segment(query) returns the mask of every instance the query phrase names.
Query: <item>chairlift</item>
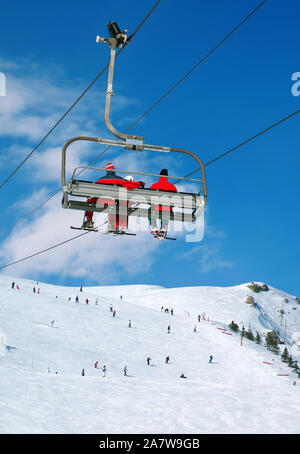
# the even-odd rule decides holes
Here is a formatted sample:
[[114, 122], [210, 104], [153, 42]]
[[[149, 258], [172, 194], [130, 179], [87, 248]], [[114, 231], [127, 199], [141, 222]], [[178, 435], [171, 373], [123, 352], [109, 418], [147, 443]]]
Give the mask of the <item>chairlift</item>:
[[[195, 223], [202, 213], [206, 204], [207, 196], [205, 169], [199, 157], [190, 151], [166, 146], [149, 145], [144, 143], [143, 137], [120, 132], [114, 128], [110, 120], [110, 108], [111, 102], [116, 49], [127, 42], [127, 30], [121, 32], [117, 24], [108, 22], [107, 27], [110, 34], [109, 38], [96, 37], [96, 43], [104, 42], [110, 46], [110, 57], [107, 87], [105, 98], [105, 110], [104, 117], [106, 128], [119, 139], [107, 139], [83, 136], [79, 136], [69, 139], [62, 148], [62, 157], [61, 178], [63, 194], [62, 208], [83, 211], [98, 212], [108, 214], [133, 216], [141, 218], [146, 218], [150, 221], [154, 219], [160, 219], [165, 216], [171, 221]], [[75, 168], [70, 180], [66, 183], [66, 153], [69, 146], [78, 141], [84, 141], [95, 142], [103, 145], [121, 147], [129, 151], [136, 151], [141, 152], [145, 150], [149, 151], [167, 153], [172, 152], [185, 154], [193, 158], [197, 163], [201, 171], [201, 179], [194, 179], [168, 175], [168, 179], [178, 182], [196, 182], [200, 189], [198, 193], [182, 192], [172, 192], [159, 189], [153, 189], [142, 187], [134, 189], [129, 189], [113, 184], [109, 184], [78, 179], [77, 175], [85, 170], [102, 171], [107, 169], [88, 166], [80, 166]], [[162, 175], [137, 172], [119, 169], [115, 169], [116, 173], [135, 175], [140, 179], [144, 176], [158, 178]], [[78, 229], [98, 231], [93, 227], [86, 227], [84, 222]], [[166, 206], [171, 207], [169, 211], [158, 211], [156, 206]], [[120, 231], [116, 228], [110, 232], [114, 234], [129, 233]]]

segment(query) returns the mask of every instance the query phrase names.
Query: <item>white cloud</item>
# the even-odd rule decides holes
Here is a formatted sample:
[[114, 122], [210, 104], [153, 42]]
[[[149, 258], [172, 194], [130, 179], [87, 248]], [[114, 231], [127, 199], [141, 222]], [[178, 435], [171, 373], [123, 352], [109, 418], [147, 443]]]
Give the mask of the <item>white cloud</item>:
[[[5, 144], [0, 151], [1, 155], [1, 167], [7, 166], [9, 168], [19, 163], [24, 157], [28, 155], [37, 144], [54, 125], [76, 99], [87, 84], [86, 80], [70, 87], [70, 83], [64, 75], [62, 68], [51, 67], [46, 70], [33, 62], [26, 59], [19, 59], [19, 61], [11, 62], [0, 60], [1, 66], [7, 69], [7, 96], [0, 98], [0, 136], [5, 140]], [[60, 179], [61, 148], [68, 139], [79, 135], [83, 136], [104, 137], [111, 136], [104, 126], [104, 91], [98, 84], [98, 89], [87, 93], [82, 99], [32, 156], [29, 163], [24, 167], [29, 173], [32, 182], [37, 181], [47, 184]], [[105, 147], [85, 142], [79, 142], [70, 146], [67, 158], [68, 170], [85, 162], [86, 164], [99, 154]], [[113, 112], [117, 113], [126, 110], [137, 102], [123, 96], [116, 96], [112, 105]], [[105, 86], [106, 74], [102, 77]], [[65, 79], [66, 87], [60, 82]]]
[[216, 269], [230, 268], [234, 266], [234, 264], [228, 261], [223, 259], [220, 253], [220, 246], [215, 244], [213, 245], [201, 245], [193, 248], [186, 252], [181, 254], [180, 257], [185, 260], [192, 260], [197, 262], [197, 266], [199, 270], [203, 273], [207, 273]]
[[1, 98], [0, 109], [0, 135], [14, 137], [23, 137], [32, 140], [36, 140], [42, 137], [48, 129], [53, 125], [57, 118], [59, 112], [64, 108], [70, 100], [71, 90], [58, 89], [50, 80], [40, 78], [38, 74], [29, 76], [23, 75], [17, 79], [14, 75], [7, 75], [7, 91], [6, 96]]
[[201, 272], [206, 273], [216, 269], [230, 268], [234, 265], [231, 262], [224, 260], [221, 256], [219, 252], [219, 247], [215, 245], [216, 246], [201, 246], [200, 255], [201, 255], [200, 260]]
[[13, 210], [18, 210], [18, 215], [20, 215], [24, 212], [25, 214], [33, 209], [43, 201], [49, 197], [50, 195], [46, 188], [40, 188], [42, 189], [34, 190], [32, 193], [29, 197], [23, 197], [19, 200], [12, 204], [12, 206], [11, 206]]
[[[148, 270], [153, 263], [158, 245], [148, 232], [139, 234], [135, 237], [127, 237], [117, 238], [92, 232], [46, 253], [13, 266], [14, 276], [51, 275], [59, 275], [63, 277], [75, 277], [88, 279], [99, 282], [119, 282], [124, 275], [132, 276]], [[82, 233], [81, 231], [71, 231], [69, 225], [80, 226], [82, 221], [83, 212], [60, 209], [60, 196], [52, 199], [47, 206], [47, 210], [32, 222], [28, 222], [13, 232], [2, 244], [0, 256], [3, 263], [9, 263], [27, 256]], [[4, 272], [11, 274], [9, 266]]]
[[[27, 155], [56, 122], [81, 92], [81, 88], [68, 85], [62, 87], [61, 82], [63, 73], [61, 68], [49, 68], [46, 73], [37, 65], [24, 60], [13, 63], [5, 62], [8, 73], [7, 97], [1, 97], [0, 112], [0, 134], [8, 143], [6, 150], [2, 149], [7, 167], [13, 165]], [[155, 253], [160, 244], [147, 233], [139, 233], [136, 237], [116, 238], [90, 233], [80, 238], [46, 253], [14, 266], [14, 275], [22, 276], [54, 274], [69, 277], [90, 277], [94, 281], [103, 282], [103, 276], [111, 282], [120, 280], [120, 273], [132, 276], [150, 268], [155, 258]], [[32, 210], [44, 201], [49, 193], [49, 186], [60, 181], [61, 149], [64, 142], [70, 138], [79, 135], [86, 135], [96, 137], [111, 137], [109, 132], [105, 130], [103, 117], [104, 103], [104, 92], [92, 90], [76, 107], [26, 164], [22, 178], [27, 184], [26, 188], [27, 199], [14, 202], [16, 206], [22, 203], [22, 214]], [[61, 193], [46, 204], [42, 211], [38, 211], [34, 219], [27, 220], [10, 234], [1, 245], [0, 257], [4, 263], [9, 263], [75, 236], [78, 232], [69, 230], [70, 224], [81, 226], [83, 212], [60, 209]], [[165, 153], [143, 152], [130, 152], [112, 147], [95, 165], [103, 168], [107, 162], [114, 162], [117, 168], [124, 170], [158, 173], [161, 168], [168, 167], [170, 174], [176, 174], [180, 168], [180, 163], [176, 161], [169, 165], [169, 156]], [[75, 167], [89, 162], [106, 148], [90, 143], [79, 142], [71, 145], [67, 158], [67, 173], [69, 177]], [[128, 108], [136, 105], [136, 101], [117, 95], [112, 102], [113, 120], [118, 118], [117, 113], [126, 109], [126, 115], [129, 119], [132, 115]], [[134, 177], [146, 181], [148, 186], [154, 179], [142, 177]], [[4, 271], [10, 273], [12, 269], [8, 268]], [[56, 82], [59, 74], [60, 85]]]
[[221, 250], [222, 242], [226, 237], [226, 233], [224, 231], [210, 223], [209, 208], [206, 204], [205, 211], [204, 242], [180, 254], [180, 258], [183, 260], [192, 260], [197, 263], [197, 269], [203, 273], [208, 273], [214, 270], [219, 269], [230, 268], [234, 266], [232, 262], [223, 258]]
[[[6, 96], [0, 98], [0, 135], [14, 138], [21, 137], [33, 141], [41, 139], [75, 101], [90, 81], [82, 81], [71, 84], [63, 72], [62, 68], [54, 66], [45, 69], [25, 59], [16, 62], [0, 61], [1, 67], [8, 71], [6, 74], [7, 84]], [[98, 91], [88, 92], [63, 121], [63, 128], [59, 127], [55, 131], [55, 140], [64, 141], [75, 135], [98, 134], [104, 131], [104, 90], [98, 88]], [[116, 113], [136, 104], [136, 102], [124, 96], [116, 96], [112, 105], [112, 111]], [[46, 140], [51, 143], [53, 134]], [[104, 73], [103, 80], [107, 77]], [[62, 86], [62, 80], [66, 82]]]

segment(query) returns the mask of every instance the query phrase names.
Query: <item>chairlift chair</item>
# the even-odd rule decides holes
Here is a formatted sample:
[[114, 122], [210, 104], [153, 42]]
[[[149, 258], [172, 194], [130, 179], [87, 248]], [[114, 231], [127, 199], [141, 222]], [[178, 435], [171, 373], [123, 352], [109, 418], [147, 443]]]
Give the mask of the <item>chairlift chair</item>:
[[[69, 139], [62, 148], [62, 157], [61, 178], [63, 194], [62, 207], [66, 209], [107, 213], [122, 214], [144, 218], [153, 219], [161, 217], [162, 213], [154, 208], [155, 205], [163, 205], [172, 207], [172, 211], [167, 211], [170, 221], [174, 221], [195, 223], [204, 210], [207, 198], [206, 178], [204, 166], [199, 157], [190, 151], [166, 146], [149, 145], [144, 143], [143, 137], [122, 133], [115, 129], [110, 120], [110, 109], [111, 101], [116, 49], [124, 44], [127, 40], [126, 30], [122, 33], [117, 24], [108, 22], [107, 26], [111, 38], [103, 38], [97, 36], [96, 42], [104, 42], [110, 46], [110, 61], [109, 65], [107, 89], [105, 97], [105, 110], [104, 117], [106, 128], [120, 140], [80, 136]], [[196, 182], [201, 185], [198, 193], [182, 192], [173, 192], [146, 188], [128, 189], [115, 185], [77, 179], [77, 171], [90, 170], [102, 171], [106, 169], [87, 166], [80, 166], [75, 168], [70, 180], [66, 183], [66, 153], [69, 146], [76, 141], [88, 141], [110, 146], [122, 147], [126, 150], [141, 152], [145, 150], [167, 153], [171, 152], [180, 153], [191, 156], [197, 163], [201, 172], [201, 179], [194, 179], [168, 175], [168, 179], [184, 182]], [[119, 173], [153, 177], [158, 177], [161, 175], [115, 169]], [[98, 199], [95, 204], [88, 201], [92, 198]], [[106, 205], [105, 200], [114, 201], [111, 205]], [[128, 202], [127, 205], [119, 202]], [[81, 197], [85, 200], [77, 200]], [[112, 233], [120, 233], [116, 231]]]

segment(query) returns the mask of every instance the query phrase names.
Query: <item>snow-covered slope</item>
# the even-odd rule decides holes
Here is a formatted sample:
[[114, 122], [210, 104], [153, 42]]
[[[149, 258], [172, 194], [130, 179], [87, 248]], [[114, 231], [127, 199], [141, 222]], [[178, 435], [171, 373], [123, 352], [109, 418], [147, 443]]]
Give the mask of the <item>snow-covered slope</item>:
[[[241, 326], [262, 333], [269, 329], [279, 330], [286, 339], [288, 350], [300, 329], [300, 306], [294, 297], [270, 287], [268, 292], [253, 293], [246, 284], [230, 288], [200, 287], [168, 289], [157, 286], [129, 286], [107, 287], [71, 288], [0, 276], [0, 433], [244, 433], [300, 433], [300, 382], [287, 366], [263, 347], [245, 339], [240, 346], [240, 335], [220, 330], [233, 320]], [[94, 367], [95, 361], [107, 366], [106, 378], [102, 378], [102, 371]], [[255, 307], [245, 304], [245, 298], [250, 295], [254, 296]], [[279, 311], [284, 308], [287, 324], [281, 323]], [[174, 316], [161, 310], [161, 306], [174, 310]], [[129, 376], [124, 376], [123, 368], [127, 364]], [[20, 288], [11, 288], [13, 279]], [[110, 304], [116, 312], [115, 318], [110, 310]], [[210, 354], [214, 357], [212, 365], [208, 361]], [[165, 364], [166, 355], [170, 357], [170, 364]], [[180, 373], [186, 374], [187, 379], [180, 379]], [[33, 286], [41, 292], [33, 294]], [[145, 360], [151, 356], [150, 366]], [[76, 294], [80, 302], [75, 304]], [[198, 314], [203, 316], [198, 323]], [[294, 345], [296, 355], [299, 348]], [[85, 368], [85, 376], [80, 375]]]

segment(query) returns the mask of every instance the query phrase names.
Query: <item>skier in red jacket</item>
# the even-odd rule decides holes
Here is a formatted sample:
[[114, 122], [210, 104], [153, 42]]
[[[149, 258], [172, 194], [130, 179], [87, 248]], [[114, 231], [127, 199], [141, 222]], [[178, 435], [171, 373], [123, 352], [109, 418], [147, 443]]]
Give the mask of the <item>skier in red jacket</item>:
[[[132, 177], [129, 179], [125, 179], [115, 173], [115, 167], [112, 163], [108, 163], [105, 168], [106, 170], [106, 175], [98, 179], [96, 183], [103, 184], [108, 184], [120, 186], [129, 189], [135, 189], [140, 187], [144, 187], [144, 183], [140, 181], [134, 182]], [[126, 213], [127, 214], [123, 215], [108, 213], [108, 231], [118, 232], [125, 233], [128, 227], [128, 221], [127, 208], [129, 204], [127, 201], [118, 201], [119, 206], [126, 206]], [[88, 198], [89, 203], [97, 203], [97, 199], [102, 204], [109, 206], [116, 206], [116, 201], [109, 199], [98, 199], [94, 197], [89, 199]], [[93, 212], [87, 211], [85, 213], [86, 218], [84, 223], [84, 227], [93, 228]]]
[[[151, 234], [154, 234], [155, 238], [160, 240], [164, 239], [167, 233], [168, 226], [169, 222], [168, 216], [165, 216], [165, 220], [163, 213], [166, 212], [172, 212], [172, 207], [169, 205], [164, 204], [160, 205], [153, 205], [153, 209], [160, 212], [159, 218], [161, 222], [160, 230], [157, 225], [156, 218], [149, 217], [149, 221], [151, 226]], [[161, 169], [160, 174], [159, 181], [153, 184], [150, 188], [156, 190], [161, 190], [173, 192], [178, 192], [175, 186], [169, 182], [167, 178], [168, 174], [168, 169]]]

